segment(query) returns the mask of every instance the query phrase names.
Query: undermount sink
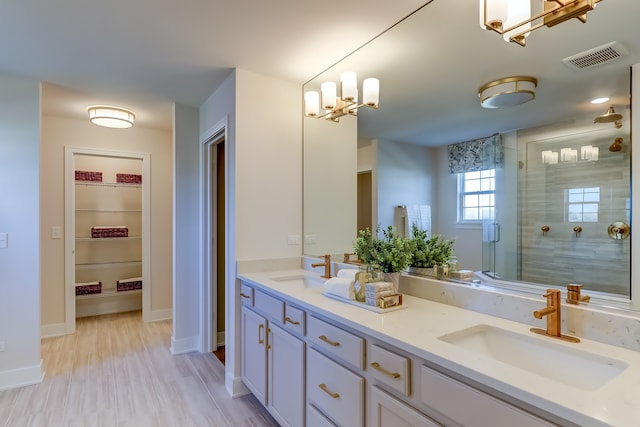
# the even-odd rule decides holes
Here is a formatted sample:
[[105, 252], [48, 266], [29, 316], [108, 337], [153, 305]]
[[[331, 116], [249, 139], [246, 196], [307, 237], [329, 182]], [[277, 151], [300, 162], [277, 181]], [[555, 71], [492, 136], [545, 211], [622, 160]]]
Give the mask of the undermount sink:
[[502, 362], [512, 366], [582, 390], [595, 390], [601, 387], [620, 374], [628, 367], [627, 363], [618, 360], [581, 350], [577, 347], [572, 347], [560, 344], [551, 338], [532, 335], [526, 335], [487, 325], [481, 324], [438, 337], [438, 339], [474, 353], [478, 355]]
[[320, 277], [316, 277], [304, 275], [300, 274], [301, 275], [296, 275], [276, 277], [270, 279], [277, 282], [284, 282], [293, 285], [297, 285], [308, 288], [319, 287], [323, 285], [326, 279]]

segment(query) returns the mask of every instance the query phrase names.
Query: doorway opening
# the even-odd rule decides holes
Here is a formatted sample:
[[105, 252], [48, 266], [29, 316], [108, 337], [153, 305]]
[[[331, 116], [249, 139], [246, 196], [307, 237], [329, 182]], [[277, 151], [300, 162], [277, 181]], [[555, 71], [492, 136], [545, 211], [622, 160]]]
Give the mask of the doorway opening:
[[147, 322], [150, 311], [150, 276], [149, 265], [150, 247], [149, 218], [150, 194], [143, 182], [150, 179], [149, 155], [101, 150], [65, 147], [65, 274], [65, 333], [75, 333], [75, 318], [138, 310], [142, 310], [142, 319]]
[[228, 198], [227, 155], [225, 141], [225, 128], [221, 127], [203, 142], [203, 175], [204, 217], [203, 250], [204, 256], [203, 287], [202, 352], [213, 352], [224, 364], [224, 355], [226, 320], [226, 312], [227, 250], [227, 212]]

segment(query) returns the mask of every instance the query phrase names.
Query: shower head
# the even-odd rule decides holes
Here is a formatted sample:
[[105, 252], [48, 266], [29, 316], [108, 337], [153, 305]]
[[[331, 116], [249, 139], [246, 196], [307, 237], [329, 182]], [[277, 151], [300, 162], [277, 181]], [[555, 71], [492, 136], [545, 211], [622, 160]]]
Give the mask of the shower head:
[[608, 108], [608, 110], [606, 113], [598, 116], [594, 119], [594, 123], [607, 123], [616, 122], [616, 126], [617, 128], [621, 127], [621, 123], [618, 127], [619, 120], [622, 120], [622, 115], [615, 112], [614, 106], [613, 105]]
[[609, 150], [609, 151], [613, 152], [617, 152], [622, 150], [622, 148], [623, 138], [619, 137], [616, 137], [612, 145], [610, 145]]

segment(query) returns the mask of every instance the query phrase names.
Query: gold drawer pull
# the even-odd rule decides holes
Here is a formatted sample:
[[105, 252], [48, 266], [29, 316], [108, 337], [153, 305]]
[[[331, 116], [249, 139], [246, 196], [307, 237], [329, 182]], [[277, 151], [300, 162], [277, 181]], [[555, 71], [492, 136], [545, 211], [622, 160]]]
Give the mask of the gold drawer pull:
[[322, 335], [318, 337], [318, 338], [323, 341], [334, 347], [336, 347], [340, 346], [340, 343], [338, 342], [333, 341], [329, 339], [324, 335]]
[[241, 292], [240, 291], [240, 295], [242, 298], [249, 299], [250, 297], [250, 296]]
[[285, 317], [285, 322], [292, 323], [290, 324], [296, 325], [300, 325], [300, 323], [299, 321], [295, 321], [289, 317], [287, 317], [289, 316]]
[[395, 379], [400, 378], [401, 374], [396, 372], [391, 372], [385, 369], [377, 362], [373, 362], [369, 365], [373, 368], [382, 373]]
[[319, 388], [330, 396], [334, 399], [336, 399], [340, 398], [340, 394], [339, 393], [331, 392], [326, 385], [326, 384], [323, 383], [318, 385]]

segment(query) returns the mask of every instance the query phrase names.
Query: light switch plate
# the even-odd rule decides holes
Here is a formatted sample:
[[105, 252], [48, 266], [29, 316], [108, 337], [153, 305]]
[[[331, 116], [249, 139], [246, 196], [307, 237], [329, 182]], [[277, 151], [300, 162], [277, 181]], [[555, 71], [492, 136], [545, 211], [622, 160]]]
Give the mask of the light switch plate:
[[60, 226], [52, 226], [51, 229], [51, 239], [61, 239], [62, 237], [62, 227]]
[[8, 233], [2, 232], [4, 233], [0, 233], [0, 248], [7, 248], [8, 246]]
[[288, 245], [299, 245], [300, 243], [300, 236], [298, 235], [288, 235], [287, 238]]

